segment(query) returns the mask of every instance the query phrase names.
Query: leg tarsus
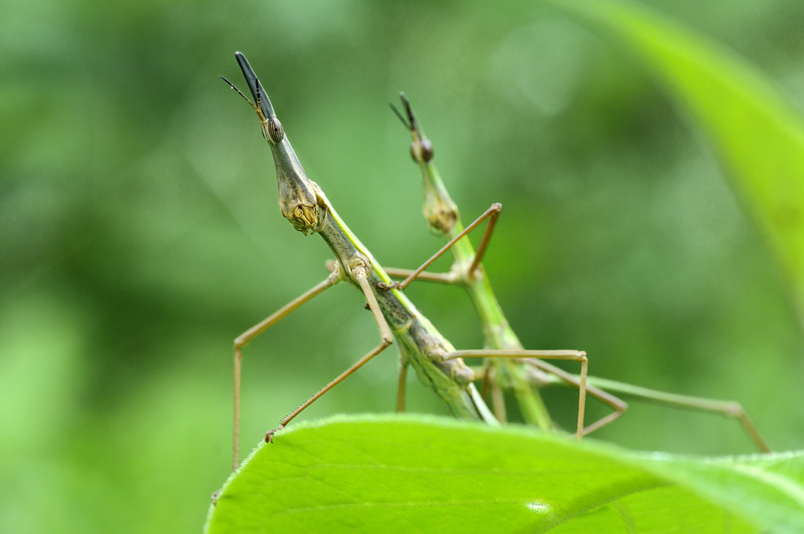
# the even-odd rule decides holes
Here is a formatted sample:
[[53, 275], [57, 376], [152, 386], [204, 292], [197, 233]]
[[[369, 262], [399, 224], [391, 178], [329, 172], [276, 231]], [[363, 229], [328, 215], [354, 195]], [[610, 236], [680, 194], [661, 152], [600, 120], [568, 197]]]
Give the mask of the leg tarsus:
[[375, 348], [342, 373], [295, 410], [282, 419], [278, 427], [266, 433], [266, 442], [272, 442], [273, 435], [284, 427], [301, 412], [326, 393], [356, 371], [375, 356], [387, 348], [391, 343], [384, 339], [376, 348]]
[[288, 415], [281, 421], [278, 428], [266, 434], [266, 440], [270, 442], [274, 433], [285, 426], [300, 413], [328, 391], [337, 385], [393, 343], [393, 336], [389, 327], [383, 316], [375, 295], [370, 288], [366, 273], [362, 273], [355, 276], [366, 298], [379, 329], [381, 338], [381, 342], [378, 346], [363, 357], [333, 380], [309, 399]]
[[744, 429], [760, 451], [764, 453], [770, 453], [771, 450], [764, 439], [761, 435], [753, 422], [753, 421], [740, 403], [735, 401], [731, 403], [731, 415], [741, 423]]
[[[622, 416], [625, 410], [621, 411], [616, 411], [608, 415], [603, 417], [594, 423], [584, 428], [583, 432], [583, 436], [587, 436], [587, 435], [612, 422]], [[592, 393], [590, 389], [587, 389], [587, 392], [591, 395]]]
[[280, 424], [278, 427], [267, 432], [264, 439], [266, 443], [273, 443], [273, 437], [275, 433], [283, 429], [284, 428], [284, 424]]
[[586, 389], [586, 384], [588, 365], [588, 360], [584, 351], [582, 354], [579, 393], [579, 408], [577, 428], [577, 438], [580, 442], [584, 434], [584, 426], [585, 406], [587, 387]]

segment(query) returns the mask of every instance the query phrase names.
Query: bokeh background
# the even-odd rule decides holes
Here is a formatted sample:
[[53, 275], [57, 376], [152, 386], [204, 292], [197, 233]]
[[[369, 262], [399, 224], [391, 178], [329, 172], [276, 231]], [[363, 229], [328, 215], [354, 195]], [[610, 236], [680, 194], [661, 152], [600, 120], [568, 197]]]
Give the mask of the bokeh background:
[[[408, 155], [409, 136], [386, 106], [404, 89], [434, 145], [442, 176], [467, 221], [498, 200], [505, 207], [485, 265], [514, 329], [529, 348], [575, 348], [588, 350], [592, 374], [674, 392], [742, 401], [774, 450], [801, 448], [804, 420], [801, 386], [804, 339], [788, 288], [760, 235], [743, 214], [707, 138], [626, 51], [566, 15], [536, 3], [320, 1], [272, 2], [125, 2], [10, 0], [0, 6], [0, 532], [198, 532], [212, 493], [230, 472], [232, 341], [237, 335], [324, 278], [329, 251], [320, 239], [296, 233], [277, 211], [273, 165], [253, 112], [217, 76], [243, 83], [232, 53], [243, 50], [260, 76], [310, 177], [321, 185], [340, 213], [384, 265], [415, 267], [441, 245], [421, 218], [421, 177]], [[242, 455], [294, 407], [376, 344], [377, 334], [358, 292], [344, 285], [329, 291], [253, 343], [245, 350]], [[804, 4], [791, 0], [730, 1], [646, 0], [641, 3], [730, 48], [764, 73], [798, 110], [804, 106]], [[631, 413], [596, 436], [628, 448], [702, 454], [749, 453], [753, 447], [734, 421], [632, 402]], [[392, 349], [306, 411], [302, 417], [394, 410], [397, 360]], [[419, 284], [408, 290], [419, 306], [458, 348], [481, 347], [480, 329], [468, 299], [459, 289]], [[412, 411], [444, 414], [443, 405], [411, 377], [408, 402]], [[571, 425], [576, 393], [556, 389], [545, 394], [558, 420]]]

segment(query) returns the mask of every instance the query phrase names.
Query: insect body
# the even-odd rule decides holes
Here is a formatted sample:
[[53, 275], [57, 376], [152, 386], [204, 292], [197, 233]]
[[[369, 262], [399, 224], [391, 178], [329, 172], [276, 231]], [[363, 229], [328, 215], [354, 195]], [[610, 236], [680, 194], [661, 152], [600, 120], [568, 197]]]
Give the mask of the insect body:
[[[486, 344], [493, 348], [522, 349], [521, 343], [507, 321], [478, 259], [483, 253], [491, 235], [488, 230], [476, 253], [467, 237], [455, 238], [462, 232], [462, 224], [457, 207], [450, 197], [433, 160], [434, 149], [431, 141], [427, 139], [405, 95], [400, 94], [405, 112], [404, 116], [392, 105], [392, 109], [412, 135], [411, 154], [422, 173], [424, 188], [423, 212], [432, 231], [450, 239], [450, 243], [439, 251], [426, 265], [450, 248], [455, 258], [451, 271], [445, 274], [388, 269], [390, 275], [407, 279], [399, 285], [406, 285], [414, 278], [463, 286], [474, 304], [481, 321]], [[742, 406], [738, 402], [712, 400], [663, 392], [620, 382], [588, 376], [587, 393], [613, 408], [614, 412], [584, 429], [587, 434], [613, 421], [625, 412], [628, 405], [611, 393], [635, 399], [681, 408], [713, 413], [737, 419], [760, 452], [769, 452], [769, 448]], [[533, 386], [539, 387], [554, 384], [578, 387], [580, 379], [548, 363], [533, 359], [522, 359], [517, 361], [493, 360], [485, 368], [484, 384], [490, 385], [495, 413], [498, 419], [505, 420], [504, 390], [512, 391], [517, 399], [526, 422], [540, 424], [542, 420], [532, 417], [531, 401], [527, 394]]]
[[433, 390], [456, 416], [499, 424], [472, 383], [475, 378], [474, 372], [463, 361], [464, 357], [559, 359], [578, 361], [581, 365], [577, 437], [582, 436], [587, 360], [585, 353], [578, 351], [516, 351], [504, 350], [456, 351], [450, 343], [399, 289], [392, 288], [389, 276], [338, 215], [320, 187], [307, 177], [260, 82], [244, 56], [238, 52], [236, 58], [249, 87], [254, 103], [237, 90], [253, 107], [259, 118], [263, 135], [269, 144], [275, 162], [281, 212], [298, 231], [321, 235], [336, 257], [331, 274], [322, 282], [237, 338], [234, 345], [235, 379], [234, 467], [237, 468], [240, 374], [243, 347], [251, 340], [303, 304], [330, 287], [342, 281], [348, 282], [361, 290], [379, 328], [381, 343], [281, 421], [278, 427], [266, 433], [266, 441], [271, 441], [274, 434], [314, 401], [397, 340], [402, 360], [397, 405], [400, 410], [404, 408], [404, 378], [408, 364], [412, 366], [422, 382]]

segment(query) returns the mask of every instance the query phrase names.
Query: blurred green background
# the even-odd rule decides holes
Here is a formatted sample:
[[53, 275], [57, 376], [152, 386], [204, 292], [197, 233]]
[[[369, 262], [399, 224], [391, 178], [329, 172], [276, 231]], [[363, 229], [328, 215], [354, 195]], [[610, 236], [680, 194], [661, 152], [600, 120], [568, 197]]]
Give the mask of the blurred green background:
[[[741, 211], [707, 138], [622, 49], [555, 10], [528, 2], [500, 6], [483, 2], [361, 2], [357, 1], [109, 3], [86, 1], [11, 0], [0, 5], [0, 506], [1, 532], [198, 532], [212, 493], [230, 472], [231, 343], [237, 335], [324, 278], [328, 251], [322, 240], [296, 233], [278, 211], [273, 165], [253, 112], [217, 76], [243, 84], [232, 53], [243, 50], [261, 77], [309, 176], [320, 184], [346, 221], [383, 264], [413, 268], [440, 246], [422, 218], [420, 174], [408, 155], [409, 136], [386, 106], [405, 90], [435, 147], [438, 168], [467, 221], [498, 200], [505, 207], [485, 265], [514, 329], [528, 348], [579, 348], [590, 353], [590, 373], [679, 393], [742, 401], [775, 451], [801, 447], [804, 416], [801, 392], [803, 337], [787, 285], [760, 236]], [[377, 333], [358, 292], [343, 285], [324, 294], [245, 349], [242, 454], [284, 415], [377, 343]], [[651, 0], [642, 3], [731, 48], [765, 73], [796, 108], [804, 106], [803, 3], [777, 0], [702, 3], [694, 0]], [[596, 436], [630, 448], [705, 454], [751, 453], [751, 444], [732, 420], [633, 403], [629, 414]], [[378, 358], [303, 414], [303, 418], [394, 409], [397, 359], [393, 351]], [[459, 349], [482, 345], [477, 318], [460, 289], [419, 284], [408, 290], [419, 307]], [[436, 397], [411, 378], [408, 405], [413, 412], [446, 413]], [[558, 419], [571, 426], [575, 393], [559, 390], [545, 393]]]

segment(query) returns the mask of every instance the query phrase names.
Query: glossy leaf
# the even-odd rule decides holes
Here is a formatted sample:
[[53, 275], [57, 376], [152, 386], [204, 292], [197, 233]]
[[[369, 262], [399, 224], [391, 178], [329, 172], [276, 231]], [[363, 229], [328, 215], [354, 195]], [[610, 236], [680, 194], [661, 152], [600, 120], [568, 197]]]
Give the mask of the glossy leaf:
[[316, 423], [297, 425], [278, 435], [273, 444], [260, 446], [227, 483], [211, 510], [206, 531], [210, 533], [279, 531], [454, 532], [594, 532], [760, 532], [756, 525], [772, 528], [774, 532], [797, 532], [804, 528], [804, 458], [800, 455], [770, 455], [717, 460], [677, 458], [666, 455], [637, 455], [591, 441], [580, 443], [515, 426], [498, 428], [430, 417], [365, 416], [332, 418]]

